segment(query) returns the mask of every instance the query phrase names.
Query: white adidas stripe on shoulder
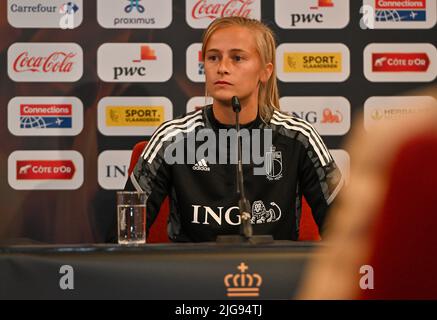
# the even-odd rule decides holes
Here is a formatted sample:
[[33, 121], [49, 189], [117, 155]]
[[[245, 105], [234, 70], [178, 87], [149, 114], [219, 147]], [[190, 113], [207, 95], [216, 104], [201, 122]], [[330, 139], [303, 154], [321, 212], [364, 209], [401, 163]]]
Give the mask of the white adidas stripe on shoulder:
[[[168, 121], [161, 126], [154, 132], [149, 141], [149, 145], [153, 143], [153, 141], [156, 137], [158, 135], [164, 130], [173, 125], [179, 124], [187, 120], [197, 116], [203, 111], [201, 110], [199, 110], [194, 113], [190, 115], [186, 115], [186, 116], [179, 119], [175, 119]], [[145, 150], [144, 150], [140, 157], [143, 157]], [[146, 147], [145, 149], [147, 148], [147, 145]]]
[[131, 181], [133, 185], [138, 192], [144, 192], [136, 179], [134, 173], [132, 172], [130, 176]]
[[332, 158], [329, 153], [322, 139], [319, 134], [310, 123], [302, 119], [288, 115], [283, 114], [279, 112], [275, 111], [276, 116], [277, 115], [276, 119], [280, 120], [280, 119], [289, 121], [291, 124], [300, 125], [309, 130], [311, 134], [315, 137], [316, 141], [322, 150], [324, 150], [324, 153], [327, 157], [328, 161], [332, 160]]
[[315, 141], [309, 132], [302, 127], [302, 125], [297, 124], [292, 124], [283, 119], [280, 119], [276, 117], [274, 120], [272, 117], [271, 122], [272, 124], [284, 126], [285, 128], [290, 129], [297, 131], [298, 131], [308, 138], [309, 141], [320, 160], [322, 164], [322, 166], [324, 166], [329, 163], [331, 158], [330, 155], [323, 150], [318, 147]]
[[327, 163], [324, 156], [320, 153], [320, 149], [316, 146], [314, 140], [310, 137], [309, 133], [300, 127], [293, 126], [288, 124], [284, 121], [279, 121], [272, 119], [270, 121], [272, 124], [284, 126], [285, 128], [294, 130], [298, 131], [308, 138], [310, 143], [315, 151], [320, 160], [322, 164], [324, 167]]
[[325, 153], [328, 155], [328, 159], [332, 159], [327, 148], [318, 132], [315, 129], [310, 123], [300, 118], [295, 117], [291, 116], [288, 116], [279, 112], [277, 112], [277, 118], [289, 120], [292, 123], [299, 124], [310, 130], [313, 135], [314, 135], [316, 140], [320, 146], [324, 149]]
[[[163, 142], [168, 140], [170, 138], [180, 133], [184, 133], [189, 132], [195, 129], [196, 127], [204, 125], [203, 121], [193, 122], [194, 119], [190, 120], [189, 122], [193, 124], [190, 127], [186, 128], [185, 127], [179, 128], [173, 128], [173, 131], [169, 133], [162, 138], [152, 154], [150, 156], [148, 160], [147, 160], [150, 165], [153, 161], [156, 155], [161, 148], [163, 144]], [[143, 158], [146, 159], [146, 157]]]
[[[162, 137], [168, 132], [175, 129], [179, 128], [183, 128], [188, 126], [192, 123], [202, 118], [201, 109], [199, 111], [192, 115], [179, 119], [173, 120], [169, 122], [164, 126], [156, 131], [153, 135], [142, 154], [143, 159], [146, 159], [155, 145], [157, 144], [161, 137]], [[184, 121], [188, 121], [185, 123], [180, 123]]]

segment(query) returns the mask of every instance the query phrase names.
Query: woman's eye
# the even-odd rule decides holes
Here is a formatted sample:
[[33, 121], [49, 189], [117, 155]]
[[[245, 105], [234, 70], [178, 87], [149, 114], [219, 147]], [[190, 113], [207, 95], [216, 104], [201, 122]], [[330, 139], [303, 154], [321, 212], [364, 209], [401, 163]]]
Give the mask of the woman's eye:
[[242, 57], [240, 56], [236, 56], [234, 57], [235, 61], [241, 61], [242, 59]]
[[216, 61], [217, 60], [217, 56], [208, 56], [208, 58], [207, 59], [211, 61]]

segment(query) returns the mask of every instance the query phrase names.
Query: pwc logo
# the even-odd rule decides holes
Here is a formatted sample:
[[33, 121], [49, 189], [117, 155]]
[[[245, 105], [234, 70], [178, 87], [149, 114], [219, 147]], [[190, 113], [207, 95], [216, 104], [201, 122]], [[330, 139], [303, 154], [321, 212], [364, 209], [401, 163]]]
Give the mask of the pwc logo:
[[171, 24], [172, 18], [172, 0], [162, 0], [158, 1], [154, 0], [97, 0], [97, 18], [98, 22], [102, 27], [112, 29], [161, 29], [166, 28]]
[[209, 96], [195, 96], [197, 97], [192, 97], [187, 103], [186, 108], [186, 112], [188, 113], [194, 111], [196, 111], [202, 108], [207, 105], [209, 105], [213, 103], [213, 98]]
[[291, 115], [302, 119], [312, 124], [321, 135], [344, 135], [350, 130], [351, 122], [351, 106], [349, 101], [343, 97], [282, 97], [279, 102], [281, 110], [286, 112]]
[[100, 46], [98, 50], [97, 69], [99, 78], [104, 81], [109, 82], [164, 82], [170, 79], [172, 75], [172, 50], [167, 44], [159, 43], [148, 44], [134, 43], [107, 43]]
[[436, 23], [437, 19], [437, 8], [436, 1], [424, 0], [363, 0], [363, 6], [371, 7], [374, 14], [373, 23], [375, 29], [431, 29]]
[[81, 154], [75, 151], [15, 151], [9, 156], [8, 163], [8, 181], [11, 187], [17, 190], [74, 190], [79, 188], [83, 182], [83, 158]]
[[234, 16], [246, 17], [261, 20], [261, 0], [186, 0], [186, 20], [188, 25], [193, 28], [198, 29], [207, 28], [210, 23], [216, 18]]
[[100, 100], [98, 104], [98, 127], [100, 132], [105, 135], [114, 136], [143, 136], [152, 135], [155, 130], [164, 122], [173, 118], [173, 107], [171, 101], [164, 97], [105, 97]]
[[189, 79], [194, 82], [205, 82], [205, 77], [204, 62], [202, 58], [202, 52], [201, 54], [202, 44], [200, 43], [194, 43], [187, 48], [186, 53], [186, 72]]
[[366, 47], [364, 53], [364, 72], [367, 79], [374, 82], [381, 82], [385, 81], [396, 82], [426, 82], [433, 81], [437, 76], [437, 50], [433, 45], [424, 43], [413, 44], [371, 44]]
[[132, 152], [131, 150], [108, 150], [101, 153], [98, 158], [98, 180], [99, 184], [103, 189], [110, 190], [123, 190], [128, 178], [128, 171], [130, 163], [130, 159]]
[[11, 99], [8, 105], [8, 128], [11, 133], [18, 136], [72, 136], [77, 135], [83, 130], [83, 104], [78, 98], [72, 97], [16, 97]]
[[364, 105], [364, 126], [367, 131], [370, 131], [374, 125], [384, 121], [394, 121], [407, 118], [412, 115], [419, 113], [427, 112], [432, 109], [435, 109], [437, 101], [432, 96], [390, 96], [386, 97], [381, 96], [377, 97], [371, 97], [367, 99]]
[[349, 77], [350, 71], [350, 53], [348, 47], [342, 44], [337, 43], [322, 43], [318, 44], [314, 43], [295, 43], [297, 44], [286, 43], [278, 46], [276, 54], [277, 68], [278, 77], [281, 81], [288, 82], [343, 82]]
[[13, 81], [20, 82], [73, 82], [77, 81], [82, 77], [83, 71], [83, 52], [81, 47], [74, 43], [15, 43], [8, 48], [8, 75]]
[[275, 18], [277, 25], [284, 29], [320, 29], [324, 28], [329, 29], [341, 29], [347, 26], [349, 22], [349, 0], [296, 0], [292, 1], [286, 0], [275, 0]]
[[9, 24], [16, 28], [51, 28], [72, 29], [76, 28], [82, 23], [83, 17], [83, 0], [65, 1], [67, 0], [41, 0], [37, 1], [21, 0], [8, 0], [7, 16]]

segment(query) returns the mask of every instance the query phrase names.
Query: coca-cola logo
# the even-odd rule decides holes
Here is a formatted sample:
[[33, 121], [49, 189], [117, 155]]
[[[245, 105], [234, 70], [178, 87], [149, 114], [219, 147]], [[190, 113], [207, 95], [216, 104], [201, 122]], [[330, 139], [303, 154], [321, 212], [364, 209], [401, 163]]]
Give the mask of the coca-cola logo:
[[230, 0], [224, 1], [202, 0], [198, 0], [196, 4], [192, 7], [192, 19], [213, 19], [221, 17], [237, 16], [246, 17], [251, 16], [252, 10], [251, 6], [254, 2], [254, 0]]
[[70, 73], [74, 65], [74, 61], [71, 60], [77, 55], [72, 52], [64, 52], [56, 51], [45, 57], [43, 56], [31, 56], [27, 50], [18, 55], [13, 64], [13, 70], [18, 73], [25, 72], [32, 72], [55, 73]]
[[83, 76], [83, 50], [78, 44], [72, 43], [16, 43], [10, 46], [8, 50], [8, 75], [13, 81], [22, 82], [72, 82], [77, 81]]

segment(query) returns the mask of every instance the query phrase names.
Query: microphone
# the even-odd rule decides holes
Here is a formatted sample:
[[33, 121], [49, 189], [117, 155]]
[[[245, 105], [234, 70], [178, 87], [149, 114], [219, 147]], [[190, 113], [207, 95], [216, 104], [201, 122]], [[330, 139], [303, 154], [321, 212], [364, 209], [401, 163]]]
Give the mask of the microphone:
[[251, 222], [251, 208], [250, 204], [245, 195], [244, 182], [243, 172], [242, 165], [242, 150], [240, 132], [239, 113], [241, 110], [241, 105], [239, 100], [237, 96], [233, 96], [231, 100], [231, 104], [236, 116], [237, 145], [238, 151], [238, 158], [236, 174], [237, 184], [237, 195], [239, 195], [239, 203], [238, 201], [240, 215], [241, 219], [240, 230], [241, 235], [248, 239], [253, 236], [253, 230]]
[[237, 96], [233, 96], [231, 100], [231, 104], [236, 116], [236, 123], [238, 156], [238, 160], [236, 169], [237, 195], [239, 196], [238, 205], [241, 219], [240, 228], [240, 235], [221, 235], [217, 237], [217, 242], [222, 243], [243, 243], [248, 242], [254, 244], [269, 243], [273, 243], [273, 237], [270, 235], [263, 235], [253, 236], [253, 228], [251, 222], [252, 215], [251, 214], [251, 207], [250, 203], [246, 197], [245, 193], [243, 172], [242, 163], [242, 149], [240, 133], [239, 113], [241, 110], [241, 105]]

